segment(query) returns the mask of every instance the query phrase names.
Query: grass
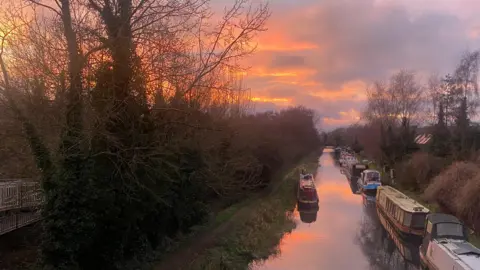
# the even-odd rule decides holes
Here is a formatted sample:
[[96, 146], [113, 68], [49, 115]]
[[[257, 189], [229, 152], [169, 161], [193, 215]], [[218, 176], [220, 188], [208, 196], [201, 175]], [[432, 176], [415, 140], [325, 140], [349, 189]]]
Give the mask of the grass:
[[415, 200], [429, 209], [432, 213], [440, 212], [440, 208], [438, 204], [434, 202], [428, 202], [423, 198], [422, 194], [420, 194], [417, 192], [413, 192], [409, 190], [406, 190], [400, 189], [404, 194]]
[[[442, 212], [440, 206], [435, 202], [430, 202], [424, 199], [424, 198], [423, 194], [422, 194], [408, 190], [402, 189], [398, 189], [400, 190], [406, 195], [415, 200], [429, 209], [431, 213], [440, 213]], [[469, 242], [471, 243], [478, 248], [480, 248], [480, 236], [472, 231], [471, 230], [471, 234], [469, 236]]]
[[[295, 225], [292, 215], [296, 202], [295, 193], [298, 177], [298, 167], [289, 172], [279, 184], [279, 185], [272, 190], [271, 194], [263, 198], [259, 198], [248, 203], [244, 208], [245, 214], [238, 217], [228, 234], [224, 237], [217, 240], [215, 247], [206, 250], [204, 254], [195, 261], [190, 269], [247, 269], [252, 261], [259, 261], [267, 259], [270, 256], [279, 252], [278, 245], [284, 234], [294, 229]], [[315, 161], [300, 165], [306, 167], [309, 171], [313, 171], [319, 166], [315, 157]], [[216, 218], [222, 221], [228, 213], [228, 212]]]
[[[436, 203], [430, 203], [424, 200], [422, 195], [415, 192], [408, 191], [402, 190], [406, 195], [417, 201], [422, 204], [428, 208], [429, 208], [432, 213], [437, 213], [442, 212], [438, 204]], [[469, 236], [469, 242], [471, 243], [478, 248], [480, 248], [480, 236], [472, 231], [471, 230], [471, 234]]]

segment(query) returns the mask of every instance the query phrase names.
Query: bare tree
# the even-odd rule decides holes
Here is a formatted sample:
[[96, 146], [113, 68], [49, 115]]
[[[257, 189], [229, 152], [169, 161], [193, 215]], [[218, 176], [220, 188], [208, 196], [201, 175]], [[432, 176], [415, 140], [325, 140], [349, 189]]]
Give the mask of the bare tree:
[[468, 52], [467, 50], [462, 57], [460, 63], [457, 67], [454, 73], [454, 78], [455, 84], [458, 90], [463, 97], [463, 98], [467, 100], [467, 108], [469, 116], [475, 116], [477, 113], [477, 109], [479, 105], [478, 73], [480, 57], [480, 52], [478, 51]]
[[367, 107], [364, 116], [369, 120], [373, 122], [378, 121], [382, 122], [385, 126], [389, 125], [394, 126], [398, 125], [404, 118], [409, 122], [418, 118], [423, 100], [423, 90], [416, 80], [415, 75], [413, 72], [402, 70], [391, 77], [388, 84], [383, 82], [375, 82], [373, 87], [367, 89]]
[[440, 107], [440, 103], [442, 102], [442, 80], [437, 74], [433, 74], [428, 78], [427, 87], [426, 104], [425, 109], [427, 116], [427, 122], [431, 124], [437, 124], [437, 119], [438, 111]]

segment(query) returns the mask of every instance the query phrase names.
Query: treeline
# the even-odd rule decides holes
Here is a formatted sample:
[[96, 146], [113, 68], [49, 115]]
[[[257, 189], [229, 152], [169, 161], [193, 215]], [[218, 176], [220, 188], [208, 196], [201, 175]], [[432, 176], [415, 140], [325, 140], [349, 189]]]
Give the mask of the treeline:
[[[478, 65], [480, 58], [478, 51], [464, 53], [454, 72], [443, 77], [431, 76], [427, 82], [421, 83], [414, 72], [404, 70], [396, 73], [386, 82], [376, 81], [366, 92], [368, 101], [364, 114], [364, 123], [333, 131], [327, 136], [331, 143], [350, 145], [360, 153], [375, 161], [383, 168], [394, 168], [396, 173], [396, 185], [415, 192], [425, 194], [425, 198], [441, 205], [444, 211], [450, 212], [461, 218], [472, 227], [480, 227], [480, 212], [477, 208], [480, 188], [478, 175], [480, 171], [477, 165], [480, 147], [480, 126], [472, 120], [477, 116], [479, 103], [478, 80]], [[385, 181], [391, 184], [388, 173], [384, 175]]]
[[99, 1], [59, 0], [50, 6], [44, 2], [26, 0], [3, 3], [0, 26], [3, 40], [0, 57], [2, 72], [2, 146], [1, 176], [40, 178], [46, 199], [42, 212], [41, 266], [46, 269], [121, 269], [128, 260], [140, 260], [153, 249], [164, 250], [170, 239], [204, 221], [213, 205], [228, 205], [273, 182], [275, 172], [283, 166], [290, 165], [321, 145], [313, 111], [300, 107], [292, 108], [276, 113], [249, 114], [249, 96], [241, 82], [242, 69], [235, 64], [238, 59], [253, 52], [252, 39], [257, 32], [265, 30], [264, 25], [270, 13], [267, 6], [250, 6], [246, 0], [235, 1], [219, 22], [213, 21], [207, 1], [111, 0]]

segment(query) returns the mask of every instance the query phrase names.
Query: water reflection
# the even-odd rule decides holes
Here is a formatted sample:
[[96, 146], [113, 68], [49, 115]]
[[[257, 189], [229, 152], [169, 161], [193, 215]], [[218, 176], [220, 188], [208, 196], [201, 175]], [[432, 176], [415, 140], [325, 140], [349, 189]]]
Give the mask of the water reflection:
[[402, 236], [396, 232], [394, 227], [384, 216], [384, 215], [377, 211], [377, 215], [380, 221], [384, 228], [388, 233], [389, 238], [393, 241], [398, 251], [406, 261], [414, 266], [418, 267], [420, 265], [419, 248], [420, 243], [421, 245], [422, 238], [417, 236], [411, 236], [407, 238], [402, 238]]
[[358, 183], [350, 181], [348, 181], [351, 191], [354, 195], [358, 195], [359, 194], [359, 190]]
[[365, 214], [360, 224], [356, 238], [356, 242], [367, 257], [368, 257], [370, 269], [389, 270], [403, 270], [418, 269], [419, 263], [419, 257], [418, 248], [420, 244], [420, 239], [415, 238], [403, 239], [397, 234], [392, 225], [377, 212], [375, 204], [368, 201], [367, 200], [363, 210]]
[[355, 195], [355, 190], [340, 172], [330, 154], [323, 154], [320, 159], [322, 166], [318, 168], [316, 176], [316, 184], [319, 201], [317, 207], [310, 205], [299, 204], [294, 214], [297, 224], [296, 228], [289, 234], [284, 235], [278, 248], [280, 252], [277, 256], [273, 256], [264, 262], [252, 264], [254, 269], [270, 269], [275, 270], [300, 269], [304, 270], [329, 269], [347, 270], [394, 269], [416, 269], [415, 256], [418, 252], [418, 247], [415, 251], [412, 246], [400, 241], [394, 241], [377, 216], [375, 201], [365, 201], [362, 196]]
[[317, 215], [319, 208], [318, 204], [311, 204], [298, 202], [297, 205], [297, 211], [299, 212], [300, 218], [303, 223], [312, 223], [316, 221], [317, 219]]

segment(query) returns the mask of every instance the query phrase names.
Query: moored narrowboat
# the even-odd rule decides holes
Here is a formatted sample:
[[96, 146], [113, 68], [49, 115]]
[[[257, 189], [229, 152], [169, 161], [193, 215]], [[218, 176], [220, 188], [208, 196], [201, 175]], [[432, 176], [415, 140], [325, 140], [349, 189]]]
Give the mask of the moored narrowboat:
[[427, 215], [423, 241], [420, 247], [420, 256], [422, 269], [439, 270], [475, 270], [480, 269], [480, 250], [468, 242], [468, 234], [467, 229], [456, 217], [446, 214], [437, 213]]
[[361, 172], [360, 177], [357, 182], [357, 183], [359, 190], [365, 198], [366, 199], [370, 201], [375, 201], [376, 194], [377, 192], [377, 188], [381, 186], [380, 172], [379, 172], [375, 170], [368, 169]]
[[361, 177], [361, 174], [363, 171], [368, 169], [368, 165], [359, 163], [355, 163], [350, 166], [348, 171], [347, 176], [350, 182], [357, 183], [359, 178]]
[[314, 181], [314, 178], [312, 174], [301, 174], [300, 176], [297, 195], [297, 199], [299, 203], [318, 203], [318, 197]]
[[395, 227], [402, 235], [422, 235], [425, 224], [425, 219], [428, 213], [430, 212], [429, 209], [392, 187], [388, 186], [381, 186], [377, 187], [376, 202], [377, 207], [384, 215]]

